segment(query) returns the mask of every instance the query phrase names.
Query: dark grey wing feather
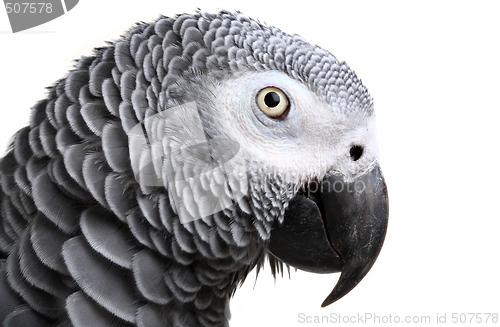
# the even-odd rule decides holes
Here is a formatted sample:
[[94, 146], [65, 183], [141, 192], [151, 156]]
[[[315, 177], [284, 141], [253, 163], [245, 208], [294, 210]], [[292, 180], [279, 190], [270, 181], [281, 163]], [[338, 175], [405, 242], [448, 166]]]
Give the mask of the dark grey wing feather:
[[107, 123], [103, 129], [103, 139], [102, 146], [106, 161], [113, 171], [120, 173], [126, 173], [130, 171], [129, 158], [128, 142], [128, 137], [117, 122]]
[[167, 194], [161, 194], [158, 199], [158, 204], [160, 216], [162, 223], [163, 226], [167, 233], [172, 234], [173, 232], [173, 221], [176, 220], [177, 216], [173, 211], [169, 197]]
[[192, 233], [191, 233], [186, 229], [186, 225], [193, 225], [191, 224], [187, 224], [185, 225], [180, 223], [176, 220], [173, 224], [173, 231], [175, 238], [178, 242], [179, 247], [183, 250], [181, 251], [191, 254], [197, 253], [197, 249], [195, 244], [193, 240]]
[[150, 196], [146, 195], [137, 195], [137, 201], [142, 212], [144, 216], [150, 225], [157, 229], [162, 229], [162, 223], [159, 214], [159, 209], [156, 203], [152, 200]]
[[[79, 94], [79, 102], [82, 107], [85, 103], [89, 103], [97, 100], [98, 99], [91, 91], [88, 84], [82, 87]], [[88, 126], [86, 130], [90, 132], [89, 134], [84, 137], [89, 137], [91, 134], [90, 128], [89, 130]], [[83, 116], [79, 118], [83, 119]], [[83, 124], [85, 124], [84, 121]]]
[[14, 291], [20, 295], [25, 300], [29, 302], [31, 307], [36, 311], [52, 319], [60, 319], [64, 314], [64, 299], [58, 298], [40, 289], [32, 287], [24, 278], [19, 266], [19, 250], [17, 244], [12, 249], [12, 251], [7, 260], [7, 280]]
[[[130, 102], [123, 101], [120, 105], [119, 109], [119, 113], [120, 115], [122, 127], [123, 127], [124, 131], [129, 131], [135, 126], [139, 123], [133, 110], [132, 105]], [[126, 74], [122, 74], [122, 80], [124, 75]]]
[[94, 198], [103, 206], [107, 206], [105, 196], [105, 181], [107, 176], [111, 171], [105, 162], [102, 161], [102, 153], [96, 152], [98, 153], [93, 153], [86, 156], [83, 162], [83, 177], [88, 189]]
[[207, 286], [203, 286], [198, 293], [198, 295], [195, 300], [194, 303], [197, 309], [201, 310], [205, 310], [210, 307], [214, 298], [214, 292], [211, 291]]
[[108, 261], [96, 253], [88, 244], [83, 236], [76, 236], [66, 242], [63, 247], [63, 256], [69, 271], [78, 285], [90, 298], [110, 312], [125, 321], [133, 323], [135, 319], [135, 313], [138, 308], [138, 299], [135, 295], [132, 286], [134, 281], [127, 278], [126, 272], [116, 265]]
[[[67, 120], [72, 131], [79, 137], [83, 139], [87, 138], [88, 136], [93, 134], [92, 132], [86, 124], [84, 119], [81, 114], [81, 106], [79, 103], [75, 103], [67, 108], [66, 115]], [[83, 93], [85, 92], [80, 92]]]
[[[119, 107], [122, 100], [120, 96], [120, 92], [117, 86], [119, 84], [119, 80], [118, 83], [112, 78], [107, 78], [103, 83], [102, 87], [103, 99], [108, 111], [115, 117], [119, 117]], [[115, 68], [112, 73], [118, 69]]]
[[[102, 85], [104, 81], [112, 76], [112, 71], [116, 66], [115, 60], [109, 61], [105, 60], [103, 57], [104, 61], [100, 62], [91, 70], [89, 82], [89, 89], [92, 95], [96, 97], [102, 97]], [[104, 58], [108, 52], [112, 56], [112, 49], [108, 49], [103, 55]]]
[[59, 187], [51, 180], [47, 172], [43, 172], [32, 181], [33, 193], [33, 198], [36, 205], [39, 210], [65, 233], [71, 233], [76, 231], [79, 225], [78, 219], [80, 214], [79, 203], [67, 195], [63, 193]]
[[79, 186], [88, 192], [83, 176], [83, 163], [85, 159], [86, 150], [84, 144], [77, 143], [70, 146], [66, 151], [63, 157], [64, 161], [64, 165], [66, 168], [68, 173], [73, 180], [77, 182]]
[[136, 69], [136, 65], [133, 58], [131, 57], [129, 45], [124, 42], [118, 42], [115, 46], [115, 58], [116, 66], [121, 73], [123, 73], [127, 71], [134, 70]]
[[17, 306], [22, 304], [21, 298], [16, 295], [9, 286], [6, 279], [6, 260], [1, 258], [0, 263], [0, 295], [1, 293], [0, 300], [0, 317], [5, 317], [14, 310]]
[[127, 184], [124, 180], [119, 178], [118, 174], [111, 173], [106, 177], [105, 184], [105, 197], [108, 204], [109, 208], [121, 221], [126, 222], [127, 220], [127, 215], [132, 209], [137, 207], [137, 203], [136, 198], [128, 188]]
[[30, 127], [25, 127], [18, 131], [14, 140], [13, 146], [14, 156], [16, 160], [20, 165], [24, 166], [33, 154], [29, 145], [29, 139]]
[[115, 264], [126, 269], [131, 269], [132, 263], [132, 258], [137, 249], [136, 245], [133, 241], [133, 236], [128, 228], [128, 226], [110, 216], [109, 212], [97, 207], [94, 207], [83, 211], [80, 222], [82, 232], [92, 249]]
[[133, 327], [134, 325], [126, 322], [118, 318], [96, 304], [82, 292], [78, 291], [68, 297], [66, 306], [70, 320], [74, 327]]
[[51, 158], [56, 158], [59, 153], [56, 142], [55, 137], [57, 130], [51, 125], [50, 120], [44, 120], [40, 125], [39, 135], [41, 143], [42, 148], [45, 155]]
[[191, 266], [187, 270], [185, 266], [173, 263], [169, 268], [171, 274], [168, 274], [172, 276], [172, 281], [180, 288], [184, 291], [188, 293], [197, 293], [201, 289], [202, 285], [198, 279], [194, 270]]
[[179, 265], [173, 263], [169, 268], [170, 274], [165, 274], [164, 279], [167, 286], [171, 291], [176, 298], [182, 302], [193, 302], [197, 296], [197, 292], [193, 292], [189, 289], [183, 289], [184, 284], [174, 279], [173, 274], [179, 270]]
[[97, 102], [93, 102], [85, 103], [81, 108], [81, 114], [86, 124], [93, 133], [98, 136], [102, 136], [102, 132], [104, 127], [109, 120], [112, 116], [107, 109], [105, 104], [102, 102], [95, 101]]
[[218, 259], [225, 259], [230, 257], [230, 253], [228, 248], [224, 245], [226, 244], [223, 239], [219, 236], [219, 232], [215, 231], [209, 234], [209, 243], [211, 251], [212, 252], [214, 257]]
[[163, 231], [152, 229], [150, 229], [150, 233], [149, 234], [152, 242], [157, 252], [166, 258], [173, 260], [175, 260], [175, 257], [171, 255], [172, 239], [172, 235], [168, 234]]
[[58, 148], [61, 152], [62, 153], [66, 153], [70, 146], [75, 145], [73, 144], [78, 144], [81, 140], [77, 134], [69, 127], [69, 123], [65, 123], [58, 131], [56, 135], [56, 141]]
[[36, 255], [34, 251], [28, 234], [21, 238], [19, 245], [19, 268], [25, 280], [32, 285], [39, 289], [59, 298], [65, 298], [71, 293], [62, 281], [65, 276], [51, 269], [42, 263]]
[[[31, 213], [36, 211], [36, 206], [35, 206], [31, 197], [31, 184], [28, 178], [27, 173], [25, 169], [17, 168], [14, 173], [14, 182], [18, 185], [21, 192], [19, 194], [21, 198], [23, 208], [21, 208], [22, 212], [26, 212]], [[28, 220], [25, 217], [22, 218], [26, 221]]]
[[[61, 126], [68, 126], [68, 121], [66, 115], [66, 108], [70, 106], [73, 102], [67, 94], [63, 93], [53, 103], [51, 102], [47, 105], [54, 106], [53, 111], [49, 109], [50, 116], [54, 118], [55, 124], [52, 125], [59, 131]], [[67, 80], [65, 86], [68, 82]]]
[[44, 318], [40, 315], [32, 310], [28, 305], [22, 305], [17, 307], [11, 312], [7, 315], [3, 321], [2, 327], [50, 327], [54, 325], [51, 322]]
[[137, 240], [143, 245], [151, 249], [156, 250], [156, 247], [153, 241], [152, 241], [150, 233], [153, 229], [149, 226], [148, 227], [147, 221], [138, 210], [132, 210], [127, 216], [127, 223], [132, 233]]
[[133, 262], [133, 269], [134, 277], [137, 287], [144, 297], [153, 302], [159, 304], [168, 304], [173, 298], [171, 291], [165, 284], [164, 277], [167, 267], [160, 257], [147, 250], [142, 250], [134, 255]]
[[9, 237], [7, 233], [5, 231], [6, 226], [5, 228], [6, 223], [2, 222], [0, 230], [0, 252], [2, 255], [2, 257], [5, 257], [9, 252], [14, 243], [15, 242], [13, 238]]
[[29, 141], [30, 147], [32, 151], [35, 156], [40, 158], [45, 156], [43, 147], [40, 138], [40, 125], [36, 125], [38, 126], [34, 127], [30, 130], [29, 137]]
[[[73, 103], [78, 103], [80, 90], [89, 82], [89, 75], [88, 70], [80, 69], [82, 70], [76, 70], [66, 78], [65, 88], [65, 92], [67, 97]], [[61, 106], [59, 111], [57, 107], [57, 101], [56, 103], [56, 113], [61, 112], [59, 113], [64, 113], [69, 104], [68, 102], [66, 106]]]
[[165, 327], [166, 317], [162, 317], [161, 312], [161, 308], [151, 304], [147, 304], [139, 308], [136, 316], [137, 318], [137, 327]]
[[44, 218], [42, 213], [37, 213], [31, 226], [31, 242], [34, 251], [41, 262], [48, 267], [64, 275], [70, 275], [62, 256], [62, 249], [63, 245], [70, 237], [59, 229], [45, 217]]
[[94, 200], [92, 196], [88, 191], [84, 189], [69, 175], [64, 163], [63, 159], [60, 157], [50, 162], [49, 171], [51, 177], [58, 186], [62, 190], [71, 197], [79, 199], [82, 203], [93, 203]]
[[18, 239], [18, 235], [17, 235], [12, 227], [10, 222], [5, 222], [2, 224], [3, 230], [4, 232], [8, 240], [16, 240]]
[[192, 264], [195, 260], [195, 256], [186, 252], [182, 251], [180, 247], [177, 242], [172, 242], [171, 245], [171, 249], [166, 253], [161, 253], [168, 257], [173, 259], [177, 262], [183, 265], [188, 266]]
[[[120, 95], [123, 101], [127, 103], [131, 104], [131, 99], [132, 93], [136, 87], [136, 78], [137, 70], [128, 70], [121, 75], [120, 82]], [[125, 112], [132, 114], [137, 118], [133, 126], [140, 122], [135, 114], [134, 109], [130, 108], [132, 110], [128, 110]], [[121, 110], [120, 111], [120, 118], [123, 119]], [[121, 104], [119, 108], [121, 109]]]
[[2, 213], [7, 218], [3, 221], [5, 232], [11, 239], [18, 239], [23, 232], [26, 227], [27, 223], [23, 216], [12, 202], [8, 201], [4, 201], [2, 208]]

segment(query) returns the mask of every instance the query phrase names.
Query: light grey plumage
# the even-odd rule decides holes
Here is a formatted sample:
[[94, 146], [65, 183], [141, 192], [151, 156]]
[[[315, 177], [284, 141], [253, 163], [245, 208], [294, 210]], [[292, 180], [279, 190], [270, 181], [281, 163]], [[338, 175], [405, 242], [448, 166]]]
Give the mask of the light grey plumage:
[[[273, 27], [265, 26], [238, 13], [221, 12], [214, 15], [199, 11], [197, 15], [181, 15], [175, 18], [163, 17], [151, 24], [138, 24], [117, 42], [96, 50], [94, 56], [81, 58], [69, 75], [50, 88], [48, 97], [33, 107], [30, 124], [16, 134], [11, 149], [1, 162], [1, 202], [0, 249], [3, 255], [0, 289], [5, 296], [0, 304], [0, 317], [5, 327], [30, 325], [49, 326], [226, 326], [229, 318], [228, 300], [251, 269], [262, 264], [267, 252], [262, 245], [269, 241], [272, 229], [284, 220], [285, 210], [298, 189], [289, 189], [290, 181], [302, 185], [324, 175], [328, 169], [319, 158], [320, 172], [306, 166], [302, 175], [288, 178], [294, 173], [280, 171], [271, 164], [245, 153], [249, 163], [250, 193], [232, 206], [209, 216], [182, 224], [167, 188], [137, 184], [132, 168], [127, 134], [138, 124], [160, 112], [184, 103], [195, 101], [207, 136], [211, 140], [231, 138], [220, 121], [214, 91], [234, 78], [246, 74], [277, 71], [306, 86], [322, 103], [336, 108], [346, 116], [359, 117], [362, 126], [373, 117], [372, 101], [367, 91], [352, 71], [326, 51], [310, 45], [298, 36], [290, 36]], [[274, 272], [283, 268], [273, 256], [269, 256]], [[273, 171], [271, 181], [262, 182], [263, 171]], [[355, 175], [358, 171], [346, 164], [346, 175]], [[373, 158], [368, 155], [366, 161], [360, 169], [366, 169]], [[181, 174], [181, 167], [173, 172]]]

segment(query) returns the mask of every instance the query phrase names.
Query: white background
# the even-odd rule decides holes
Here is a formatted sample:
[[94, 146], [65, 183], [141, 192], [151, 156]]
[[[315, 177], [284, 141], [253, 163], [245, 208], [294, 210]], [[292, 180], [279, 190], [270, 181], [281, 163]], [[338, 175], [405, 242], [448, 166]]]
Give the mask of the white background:
[[[46, 95], [44, 88], [63, 77], [80, 55], [89, 55], [93, 47], [105, 45], [104, 40], [115, 40], [136, 21], [154, 21], [161, 14], [194, 13], [197, 7], [213, 12], [219, 8], [242, 11], [248, 16], [278, 27], [290, 34], [296, 33], [328, 50], [353, 68], [374, 97], [377, 116], [382, 163], [390, 194], [390, 223], [385, 245], [377, 262], [365, 279], [346, 297], [325, 309], [319, 307], [337, 281], [338, 275], [317, 275], [299, 272], [274, 282], [267, 268], [256, 282], [252, 274], [232, 302], [232, 326], [323, 326], [319, 324], [300, 323], [299, 314], [310, 317], [335, 314], [348, 315], [371, 313], [382, 317], [429, 316], [435, 323], [437, 314], [447, 314], [447, 323], [451, 325], [452, 313], [500, 313], [500, 241], [499, 147], [500, 77], [500, 7], [494, 1], [415, 1], [411, 2], [369, 1], [248, 1], [241, 3], [234, 1], [112, 1], [82, 0], [73, 10], [58, 19], [25, 32], [11, 34], [6, 12], [0, 9], [0, 145], [6, 146], [11, 135], [28, 122], [31, 106]], [[325, 326], [339, 325], [331, 322]]]

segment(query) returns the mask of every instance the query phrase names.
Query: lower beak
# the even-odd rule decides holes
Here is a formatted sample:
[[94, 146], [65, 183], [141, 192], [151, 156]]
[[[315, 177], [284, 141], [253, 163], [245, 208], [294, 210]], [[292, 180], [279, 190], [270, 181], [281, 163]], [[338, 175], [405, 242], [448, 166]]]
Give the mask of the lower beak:
[[343, 176], [333, 173], [328, 175], [318, 184], [310, 185], [308, 189], [298, 193], [290, 203], [285, 215], [283, 224], [272, 229], [270, 243], [266, 246], [269, 252], [286, 263], [299, 269], [317, 273], [326, 273], [341, 272], [341, 276], [333, 290], [323, 303], [324, 307], [338, 300], [352, 290], [370, 270], [379, 254], [386, 234], [388, 219], [388, 198], [386, 186], [378, 164], [374, 164], [371, 169], [351, 181], [346, 181]]

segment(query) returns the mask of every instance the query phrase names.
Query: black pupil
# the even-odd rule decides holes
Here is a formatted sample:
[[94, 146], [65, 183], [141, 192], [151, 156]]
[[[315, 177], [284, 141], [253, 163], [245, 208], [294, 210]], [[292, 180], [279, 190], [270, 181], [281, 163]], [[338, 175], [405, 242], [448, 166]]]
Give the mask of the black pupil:
[[355, 145], [350, 148], [350, 155], [352, 160], [355, 161], [356, 161], [362, 156], [363, 152], [363, 147], [356, 145]]
[[273, 108], [280, 104], [280, 96], [275, 92], [270, 92], [265, 95], [264, 100], [265, 103], [267, 107]]

